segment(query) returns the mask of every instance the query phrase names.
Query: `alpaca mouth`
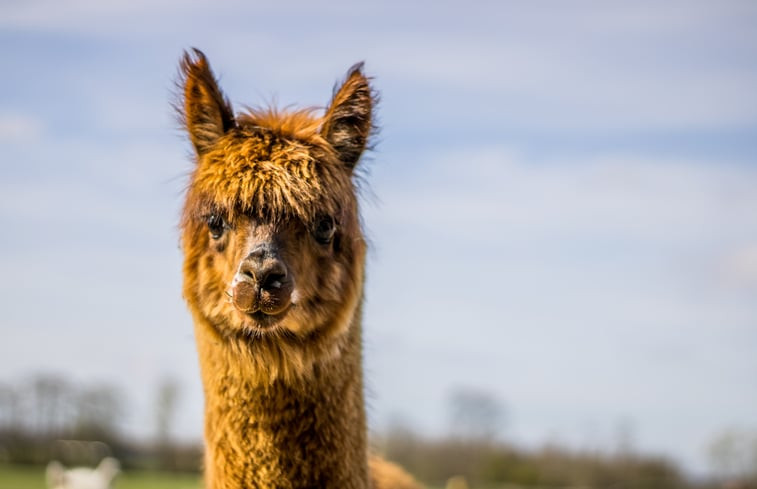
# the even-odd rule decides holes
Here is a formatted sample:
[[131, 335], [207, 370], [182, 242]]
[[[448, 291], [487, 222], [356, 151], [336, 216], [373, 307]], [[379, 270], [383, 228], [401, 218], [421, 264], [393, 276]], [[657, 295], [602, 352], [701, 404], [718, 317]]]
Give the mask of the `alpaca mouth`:
[[283, 318], [287, 315], [289, 308], [285, 308], [284, 310], [275, 314], [269, 314], [259, 310], [251, 312], [242, 313], [245, 319], [244, 324], [245, 327], [253, 330], [268, 330], [272, 329], [280, 323]]

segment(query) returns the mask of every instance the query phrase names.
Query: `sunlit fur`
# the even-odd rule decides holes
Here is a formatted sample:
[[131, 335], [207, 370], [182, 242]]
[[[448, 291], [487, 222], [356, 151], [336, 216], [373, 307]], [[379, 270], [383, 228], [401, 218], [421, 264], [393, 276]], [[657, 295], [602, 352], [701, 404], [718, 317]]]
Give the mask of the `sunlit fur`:
[[[250, 374], [269, 380], [282, 376], [289, 382], [306, 373], [316, 361], [338, 354], [345, 338], [344, 334], [354, 316], [361, 294], [365, 245], [360, 232], [355, 194], [349, 174], [322, 138], [313, 138], [309, 144], [295, 140], [262, 126], [254, 126], [243, 120], [240, 125], [221, 137], [215, 146], [202, 157], [192, 177], [184, 212], [185, 286], [184, 291], [192, 309], [196, 308], [213, 333], [223, 338], [233, 359], [242, 359], [241, 364], [250, 368]], [[248, 250], [247, 244], [254, 233], [266, 228], [279, 236], [284, 260], [289, 264], [296, 279], [295, 301], [289, 313], [274, 330], [262, 334], [237, 312], [228, 299], [227, 288]], [[339, 234], [338, 247], [326, 250], [312, 239], [311, 232], [321, 215], [333, 216], [338, 224]], [[219, 241], [212, 240], [207, 229], [207, 215], [221, 214], [231, 228]]]
[[[285, 111], [261, 109], [235, 116], [226, 97], [222, 94], [202, 52], [186, 54], [181, 64], [181, 116], [196, 153], [196, 164], [189, 181], [181, 224], [184, 255], [184, 294], [193, 316], [206, 401], [205, 426], [207, 488], [333, 487], [337, 488], [412, 487], [413, 481], [397, 467], [375, 458], [368, 464], [362, 376], [361, 317], [365, 244], [361, 230], [353, 172], [371, 135], [375, 97], [360, 65], [353, 67], [321, 116], [315, 110]], [[240, 311], [231, 301], [233, 284], [241, 263], [258, 243], [275, 243], [294, 283], [290, 306], [263, 318]], [[332, 241], [319, 243], [313, 233], [324, 216], [334, 219], [337, 231]], [[224, 231], [215, 237], [208, 227], [209, 216], [224, 220]]]

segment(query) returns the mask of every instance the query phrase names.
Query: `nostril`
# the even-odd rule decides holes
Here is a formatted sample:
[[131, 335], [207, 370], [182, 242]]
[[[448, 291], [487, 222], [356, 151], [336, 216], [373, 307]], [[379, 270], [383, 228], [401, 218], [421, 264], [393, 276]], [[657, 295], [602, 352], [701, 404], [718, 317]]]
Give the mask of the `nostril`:
[[286, 272], [277, 271], [273, 271], [265, 276], [261, 284], [261, 288], [267, 290], [280, 289], [283, 285], [286, 278]]
[[260, 273], [260, 269], [259, 265], [254, 262], [249, 260], [244, 260], [246, 261], [242, 262], [238, 269], [237, 276], [237, 280], [247, 281], [252, 282], [256, 282], [258, 277]]

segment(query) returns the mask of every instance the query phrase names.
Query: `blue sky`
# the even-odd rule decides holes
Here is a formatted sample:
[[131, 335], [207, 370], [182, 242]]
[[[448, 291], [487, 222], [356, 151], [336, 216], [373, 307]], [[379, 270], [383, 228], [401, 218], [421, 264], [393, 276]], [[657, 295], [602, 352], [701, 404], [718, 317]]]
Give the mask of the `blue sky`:
[[429, 434], [448, 429], [446, 400], [453, 389], [466, 385], [493, 393], [508, 407], [504, 437], [530, 447], [552, 440], [581, 448], [613, 448], [620, 428], [630, 426], [636, 449], [669, 455], [699, 474], [707, 470], [706, 446], [715, 435], [730, 427], [757, 432], [757, 91], [757, 6], [750, 1], [596, 2], [332, 2], [253, 5], [249, 2], [57, 1], [4, 1], [0, 7], [0, 51], [4, 68], [0, 83], [0, 304], [0, 362], [6, 382], [39, 370], [56, 370], [82, 382], [117, 381], [133, 400], [126, 426], [142, 434], [150, 424], [152, 388], [167, 374], [181, 379], [184, 395], [177, 435], [200, 437], [201, 397], [190, 320], [180, 297], [180, 257], [176, 227], [189, 151], [170, 110], [176, 66], [182, 50], [195, 45], [206, 52], [235, 108], [266, 103], [324, 105], [333, 85], [354, 62], [364, 60], [381, 95], [379, 144], [369, 161], [363, 215], [371, 241], [365, 319], [371, 425], [378, 428], [399, 419]]

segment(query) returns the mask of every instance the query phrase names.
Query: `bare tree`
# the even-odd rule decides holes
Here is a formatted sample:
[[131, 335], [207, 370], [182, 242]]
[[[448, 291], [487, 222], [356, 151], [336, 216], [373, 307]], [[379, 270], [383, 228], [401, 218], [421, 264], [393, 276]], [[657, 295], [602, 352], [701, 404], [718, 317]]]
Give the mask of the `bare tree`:
[[175, 378], [166, 377], [158, 385], [155, 407], [156, 413], [156, 432], [155, 447], [157, 459], [162, 468], [175, 469], [177, 465], [177, 447], [171, 442], [171, 432], [176, 412], [179, 396], [179, 385]]
[[16, 388], [9, 384], [0, 384], [0, 429], [7, 431], [17, 427], [19, 420], [20, 409], [19, 402], [19, 395]]
[[469, 387], [463, 387], [453, 390], [449, 397], [450, 420], [452, 434], [460, 437], [486, 441], [491, 441], [497, 438], [504, 426], [505, 416], [505, 409], [502, 403], [492, 394], [486, 391]]
[[70, 408], [71, 394], [69, 385], [62, 377], [52, 374], [39, 374], [30, 381], [34, 429], [38, 434], [47, 437], [60, 436], [65, 427]]
[[709, 455], [712, 466], [716, 474], [724, 480], [747, 481], [757, 482], [757, 435], [743, 430], [731, 429], [721, 433], [713, 439], [709, 446]]
[[179, 384], [175, 378], [167, 377], [162, 380], [158, 387], [156, 403], [156, 439], [159, 444], [166, 444], [170, 441], [171, 431], [175, 416], [179, 398], [180, 390]]
[[118, 431], [118, 424], [123, 413], [121, 396], [115, 387], [108, 385], [99, 385], [81, 390], [76, 400], [76, 431], [75, 436], [85, 439], [95, 440], [99, 439], [105, 441], [115, 436]]

